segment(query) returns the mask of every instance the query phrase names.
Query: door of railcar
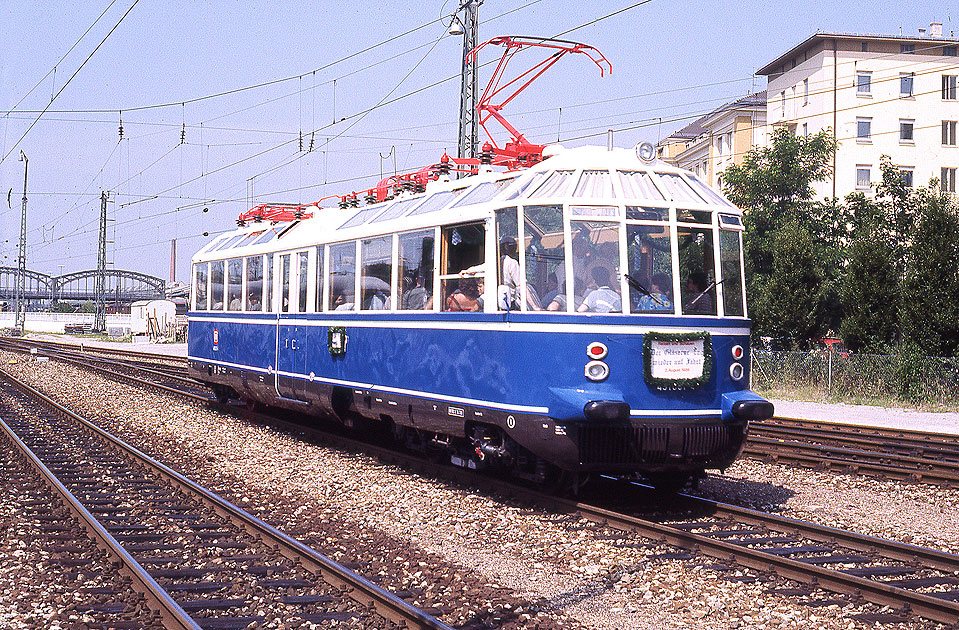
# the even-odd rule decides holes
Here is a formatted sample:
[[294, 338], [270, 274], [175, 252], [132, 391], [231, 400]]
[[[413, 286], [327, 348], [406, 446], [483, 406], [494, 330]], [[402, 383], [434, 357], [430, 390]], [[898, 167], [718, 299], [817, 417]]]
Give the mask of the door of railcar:
[[277, 281], [279, 316], [277, 332], [276, 371], [276, 390], [280, 397], [306, 401], [306, 363], [309, 346], [307, 335], [310, 329], [294, 317], [300, 313], [306, 313], [308, 303], [309, 251], [305, 250], [279, 256], [278, 262]]

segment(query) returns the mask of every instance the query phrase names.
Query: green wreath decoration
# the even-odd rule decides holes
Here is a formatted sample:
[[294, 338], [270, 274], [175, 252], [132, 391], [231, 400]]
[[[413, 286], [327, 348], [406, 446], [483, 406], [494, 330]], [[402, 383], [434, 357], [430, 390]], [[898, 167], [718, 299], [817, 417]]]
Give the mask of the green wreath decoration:
[[328, 350], [331, 356], [340, 356], [345, 355], [347, 346], [348, 336], [345, 327], [341, 326], [332, 326], [328, 328]]
[[[654, 332], [650, 331], [644, 335], [643, 349], [644, 367], [644, 378], [647, 384], [658, 389], [691, 389], [703, 386], [710, 380], [713, 361], [712, 357], [711, 338], [709, 332], [677, 333]], [[653, 377], [651, 367], [652, 343], [654, 341], [691, 341], [702, 340], [704, 357], [703, 371], [700, 377], [692, 379], [667, 379]]]

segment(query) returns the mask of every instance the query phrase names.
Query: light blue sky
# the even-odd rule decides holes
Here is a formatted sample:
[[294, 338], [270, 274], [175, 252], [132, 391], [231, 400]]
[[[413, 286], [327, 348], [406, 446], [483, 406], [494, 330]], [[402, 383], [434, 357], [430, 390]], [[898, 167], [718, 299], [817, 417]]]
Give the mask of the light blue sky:
[[[62, 87], [134, 2], [117, 0], [70, 54], [47, 75], [111, 1], [3, 0], [0, 9], [0, 156], [11, 153], [0, 165], [0, 192], [11, 192], [12, 209], [0, 198], [0, 265], [16, 266], [23, 173], [20, 149], [29, 156], [28, 268], [54, 274], [96, 267], [100, 190], [112, 190], [110, 259], [115, 266], [168, 277], [170, 239], [178, 239], [178, 280], [186, 279], [190, 255], [206, 241], [201, 235], [231, 229], [238, 214], [249, 207], [251, 187], [255, 202], [304, 202], [372, 187], [383, 173], [411, 170], [455, 152], [459, 96], [459, 78], [432, 85], [459, 73], [462, 38], [448, 36], [439, 18], [455, 9], [457, 0], [408, 4], [323, 2], [216, 2], [141, 0], [66, 87]], [[613, 128], [620, 147], [658, 139], [722, 103], [766, 86], [754, 71], [817, 31], [913, 35], [932, 21], [943, 21], [945, 34], [959, 30], [958, 1], [929, 0], [881, 9], [873, 2], [682, 2], [654, 0], [562, 36], [598, 47], [613, 65], [613, 74], [604, 78], [584, 56], [567, 57], [503, 112], [531, 141], [605, 145], [605, 129]], [[502, 34], [554, 36], [634, 4], [628, 0], [487, 0], [480, 8], [480, 41]], [[295, 79], [194, 102], [187, 101], [287, 77]], [[15, 143], [60, 89], [61, 94], [16, 148]], [[501, 49], [487, 48], [480, 62], [494, 61]], [[403, 97], [360, 118], [356, 115], [379, 103]], [[2, 117], [39, 82], [39, 86], [8, 116]], [[121, 109], [125, 139], [117, 142]], [[485, 86], [491, 67], [483, 68], [479, 82]], [[501, 144], [508, 138], [491, 126]], [[309, 153], [310, 130], [317, 130]], [[174, 106], [134, 109], [168, 103]]]

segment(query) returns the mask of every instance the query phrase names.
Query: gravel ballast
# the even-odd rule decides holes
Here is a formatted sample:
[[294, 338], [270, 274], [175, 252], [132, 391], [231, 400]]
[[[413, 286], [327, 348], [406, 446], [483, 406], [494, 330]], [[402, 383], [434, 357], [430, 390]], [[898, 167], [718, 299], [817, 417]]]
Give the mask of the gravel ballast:
[[[361, 575], [383, 575], [382, 587], [414, 592], [414, 603], [429, 608], [449, 624], [481, 627], [566, 628], [813, 628], [827, 630], [870, 626], [849, 619], [860, 607], [804, 607], [791, 598], [766, 593], [781, 582], [754, 581], [743, 571], [717, 573], [708, 559], [667, 560], [656, 557], [670, 550], [633, 536], [598, 536], [595, 527], [417, 475], [363, 456], [308, 443], [296, 437], [174, 399], [119, 384], [55, 362], [35, 363], [19, 355], [0, 353], [7, 369], [141, 449], [338, 560], [358, 562]], [[951, 551], [959, 548], [959, 500], [948, 491], [927, 486], [878, 481], [743, 461], [700, 485], [703, 496], [831, 526]], [[919, 622], [900, 627], [935, 627]], [[10, 603], [0, 596], [0, 610]]]

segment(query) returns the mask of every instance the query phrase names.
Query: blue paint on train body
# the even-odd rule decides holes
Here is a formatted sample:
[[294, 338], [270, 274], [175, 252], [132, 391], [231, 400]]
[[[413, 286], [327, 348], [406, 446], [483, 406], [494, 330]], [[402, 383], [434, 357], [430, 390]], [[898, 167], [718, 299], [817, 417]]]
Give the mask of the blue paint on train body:
[[[283, 390], [283, 377], [364, 387], [383, 392], [399, 390], [406, 394], [441, 400], [464, 400], [498, 409], [536, 409], [558, 421], [583, 417], [582, 406], [591, 400], [624, 400], [632, 410], [656, 410], [680, 412], [723, 409], [723, 394], [747, 391], [746, 379], [736, 382], [730, 376], [731, 348], [738, 343], [747, 351], [740, 362], [749, 373], [748, 334], [725, 334], [723, 329], [737, 332], [748, 328], [747, 321], [658, 317], [534, 316], [490, 314], [446, 315], [284, 314], [278, 322], [276, 315], [225, 313], [197, 313], [190, 316], [189, 353], [191, 360], [267, 373], [278, 370]], [[649, 386], [643, 378], [643, 334], [619, 331], [632, 327], [695, 330], [697, 324], [712, 329], [713, 363], [709, 382], [694, 389], [669, 390]], [[602, 341], [608, 348], [609, 377], [601, 382], [592, 382], [584, 376], [588, 344]], [[332, 356], [327, 347], [328, 325], [344, 325], [349, 338], [344, 356]], [[723, 419], [732, 419], [726, 404]], [[218, 342], [214, 350], [214, 328]]]

